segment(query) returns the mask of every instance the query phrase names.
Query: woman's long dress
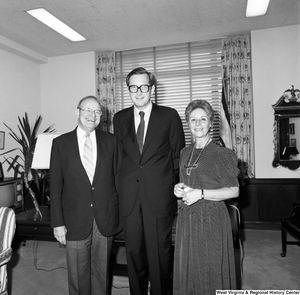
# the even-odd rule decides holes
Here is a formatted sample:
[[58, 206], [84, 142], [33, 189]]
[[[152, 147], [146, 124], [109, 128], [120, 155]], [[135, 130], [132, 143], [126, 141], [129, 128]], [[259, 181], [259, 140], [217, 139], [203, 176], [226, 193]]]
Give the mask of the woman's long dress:
[[[174, 262], [173, 295], [200, 295], [215, 294], [215, 290], [222, 290], [236, 289], [236, 279], [232, 233], [230, 219], [225, 203], [222, 201], [211, 201], [203, 199], [192, 205], [188, 206], [182, 203], [178, 213], [178, 217], [176, 234]], [[211, 142], [203, 149], [195, 149], [191, 163], [194, 163], [198, 155], [201, 153], [198, 163], [198, 168], [192, 169], [190, 175], [188, 175], [186, 169], [194, 145], [192, 145], [182, 150], [180, 162], [180, 172], [181, 182], [192, 188], [199, 189], [215, 189], [225, 187], [234, 187], [238, 186], [238, 182], [237, 178], [239, 171], [237, 167], [237, 158], [235, 154], [232, 150], [221, 147], [213, 142]]]

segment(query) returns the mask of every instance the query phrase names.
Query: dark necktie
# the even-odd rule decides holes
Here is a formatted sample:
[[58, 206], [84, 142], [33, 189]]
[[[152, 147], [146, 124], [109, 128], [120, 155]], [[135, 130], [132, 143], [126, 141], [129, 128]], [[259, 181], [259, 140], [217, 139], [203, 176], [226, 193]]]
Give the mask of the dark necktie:
[[139, 114], [141, 118], [140, 119], [140, 124], [139, 124], [136, 136], [137, 136], [137, 140], [140, 152], [142, 155], [143, 146], [144, 132], [145, 124], [144, 117], [145, 113], [142, 111], [140, 111]]

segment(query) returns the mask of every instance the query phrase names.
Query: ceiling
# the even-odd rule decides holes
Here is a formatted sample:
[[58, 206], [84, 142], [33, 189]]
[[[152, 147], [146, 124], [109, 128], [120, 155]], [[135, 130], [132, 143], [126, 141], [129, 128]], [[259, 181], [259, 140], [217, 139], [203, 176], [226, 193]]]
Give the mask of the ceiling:
[[[45, 57], [51, 57], [90, 51], [122, 50], [188, 42], [248, 32], [253, 30], [300, 24], [300, 0], [271, 0], [267, 15], [253, 18], [245, 18], [246, 0], [97, 0], [0, 0], [0, 48], [20, 50], [25, 49], [38, 56]], [[40, 7], [44, 8], [84, 36], [88, 40], [75, 43], [65, 38], [44, 25], [26, 13], [26, 10]]]

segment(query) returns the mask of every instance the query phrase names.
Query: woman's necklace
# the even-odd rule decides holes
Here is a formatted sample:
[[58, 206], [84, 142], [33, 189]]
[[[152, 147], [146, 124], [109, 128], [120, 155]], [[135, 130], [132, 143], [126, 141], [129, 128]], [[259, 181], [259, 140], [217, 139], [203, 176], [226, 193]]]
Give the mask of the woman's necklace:
[[192, 169], [196, 169], [198, 166], [198, 162], [204, 149], [208, 144], [210, 142], [210, 138], [209, 138], [206, 143], [202, 150], [201, 151], [193, 164], [191, 166], [191, 162], [193, 157], [195, 147], [195, 143], [194, 145], [190, 156], [188, 162], [188, 164], [184, 166], [186, 168], [186, 172], [188, 176], [190, 176]]

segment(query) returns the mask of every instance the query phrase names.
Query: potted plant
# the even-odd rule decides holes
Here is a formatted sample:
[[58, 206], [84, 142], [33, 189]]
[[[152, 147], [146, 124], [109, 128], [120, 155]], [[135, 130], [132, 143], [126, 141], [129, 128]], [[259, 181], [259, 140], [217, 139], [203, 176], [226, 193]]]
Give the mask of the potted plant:
[[[20, 136], [12, 130], [13, 129], [4, 123], [3, 124], [10, 130], [9, 134], [20, 146], [20, 147], [12, 149], [1, 154], [0, 155], [5, 155], [15, 151], [20, 151], [22, 155], [21, 157], [19, 154], [12, 157], [4, 157], [4, 163], [8, 163], [8, 167], [7, 171], [14, 170], [14, 178], [20, 177], [23, 179], [25, 188], [30, 194], [36, 210], [40, 213], [38, 203], [34, 192], [31, 185], [34, 182], [39, 190], [39, 182], [40, 184], [39, 173], [35, 169], [31, 169], [31, 166], [36, 143], [37, 139], [37, 133], [41, 123], [42, 117], [39, 115], [36, 119], [32, 129], [26, 111], [23, 118], [18, 117], [19, 125], [17, 126], [20, 133]], [[49, 133], [56, 132], [52, 125], [45, 129], [44, 133]]]

